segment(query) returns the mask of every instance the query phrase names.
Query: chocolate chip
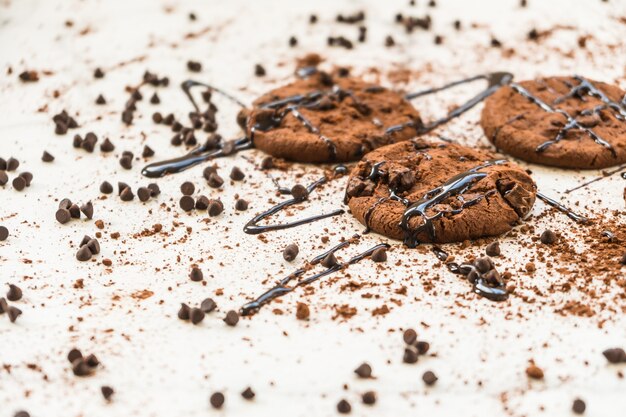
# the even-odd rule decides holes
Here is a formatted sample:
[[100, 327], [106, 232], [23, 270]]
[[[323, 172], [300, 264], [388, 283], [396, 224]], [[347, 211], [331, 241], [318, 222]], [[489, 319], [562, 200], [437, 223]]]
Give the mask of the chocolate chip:
[[370, 378], [372, 374], [372, 369], [370, 365], [366, 363], [363, 363], [353, 371], [361, 378]]
[[70, 199], [66, 198], [63, 198], [59, 203], [58, 208], [61, 208], [69, 210], [69, 209], [72, 205], [73, 204]]
[[283, 257], [286, 261], [290, 262], [294, 260], [297, 256], [299, 252], [299, 248], [297, 244], [293, 243], [287, 246], [283, 251]]
[[102, 386], [101, 388], [101, 392], [103, 397], [106, 401], [110, 401], [111, 398], [114, 393], [114, 389], [109, 386]]
[[245, 177], [245, 175], [241, 169], [237, 167], [233, 167], [230, 174], [230, 178], [234, 181], [242, 181]]
[[151, 96], [150, 101], [150, 103], [153, 104], [158, 104], [160, 103], [160, 99], [157, 93], [156, 92]]
[[93, 205], [91, 201], [90, 201], [80, 206], [80, 210], [87, 218], [91, 220], [93, 217], [94, 210]]
[[318, 17], [314, 14], [313, 14], [309, 16], [309, 22], [310, 24], [314, 24], [318, 21]]
[[106, 104], [106, 100], [102, 94], [99, 94], [97, 98], [96, 99], [95, 103], [98, 105], [102, 105]]
[[289, 45], [290, 47], [294, 47], [297, 46], [298, 42], [297, 38], [295, 36], [291, 36], [289, 39]]
[[189, 276], [191, 280], [192, 281], [197, 282], [202, 281], [203, 277], [203, 273], [201, 269], [196, 267], [193, 267], [191, 271]]
[[19, 177], [23, 178], [25, 180], [26, 184], [26, 185], [28, 188], [31, 184], [33, 178], [33, 174], [29, 172], [23, 172], [19, 174]]
[[337, 411], [341, 414], [347, 414], [351, 412], [351, 406], [349, 402], [344, 399], [343, 399], [339, 401], [337, 405]]
[[15, 413], [13, 417], [30, 417], [30, 414], [28, 412], [24, 410], [20, 410]]
[[183, 195], [189, 196], [193, 194], [195, 191], [195, 187], [193, 183], [186, 181], [188, 182], [184, 182], [180, 187], [180, 189]]
[[7, 168], [7, 164], [6, 160], [0, 157], [0, 171], [5, 171]]
[[17, 301], [21, 299], [22, 297], [22, 291], [20, 288], [13, 284], [9, 284], [9, 290], [8, 290], [6, 298], [10, 301]]
[[248, 400], [252, 400], [255, 396], [255, 394], [253, 390], [249, 387], [247, 387], [241, 394], [244, 399]]
[[58, 209], [55, 215], [56, 220], [61, 224], [65, 224], [71, 220], [71, 216], [69, 210], [65, 209]]
[[228, 312], [223, 320], [226, 324], [230, 326], [234, 326], [238, 323], [239, 319], [239, 316], [237, 312], [233, 310], [228, 311]]
[[580, 399], [575, 399], [572, 406], [572, 410], [575, 414], [579, 414], [579, 415], [584, 413], [586, 409], [586, 405], [584, 401]]
[[92, 354], [91, 354], [84, 358], [85, 363], [92, 368], [98, 366], [100, 363], [96, 356]]
[[115, 148], [114, 144], [111, 142], [109, 138], [107, 138], [101, 143], [100, 148], [100, 150], [105, 153], [112, 152]]
[[235, 207], [236, 210], [240, 211], [244, 211], [248, 209], [248, 203], [246, 200], [242, 199], [238, 199], [236, 202]]
[[493, 242], [488, 245], [487, 246], [485, 250], [486, 255], [493, 257], [499, 256], [501, 253], [500, 249], [499, 244], [496, 240], [495, 242]]
[[296, 312], [296, 318], [299, 320], [306, 320], [308, 319], [310, 315], [310, 311], [308, 305], [304, 303], [299, 302], [297, 303]]
[[13, 171], [14, 171], [18, 168], [20, 164], [18, 160], [12, 157], [10, 157], [7, 161], [7, 163], [6, 170], [10, 172]]
[[121, 157], [119, 161], [120, 165], [125, 169], [129, 170], [132, 169], [132, 164], [133, 158], [129, 155], [125, 155]]
[[189, 70], [193, 72], [200, 72], [202, 68], [202, 64], [196, 61], [188, 61], [187, 64], [188, 71]]
[[264, 67], [262, 65], [258, 64], [255, 65], [255, 70], [254, 72], [257, 77], [262, 77], [266, 75], [266, 71]]
[[99, 191], [100, 190], [101, 193], [106, 194], [111, 194], [113, 191], [113, 187], [109, 182], [105, 181], [100, 185]]
[[262, 159], [260, 166], [262, 170], [266, 170], [270, 169], [274, 167], [274, 162], [272, 157], [270, 156], [268, 156]]
[[14, 323], [18, 317], [22, 314], [22, 311], [18, 308], [13, 306], [9, 306], [8, 309], [7, 314], [9, 319], [11, 323]]
[[366, 391], [362, 396], [362, 400], [364, 404], [368, 405], [372, 405], [376, 403], [376, 396], [375, 392], [371, 391]]
[[215, 392], [217, 393], [213, 393], [210, 397], [210, 403], [212, 407], [216, 409], [220, 409], [223, 405], [225, 401], [225, 399], [224, 395], [220, 392]]
[[149, 183], [147, 187], [151, 192], [151, 196], [154, 197], [158, 196], [160, 194], [160, 190], [159, 186], [155, 183]]
[[609, 362], [613, 364], [619, 363], [626, 362], [626, 352], [621, 348], [611, 348], [602, 352], [602, 353], [608, 361]]
[[121, 200], [127, 202], [127, 201], [131, 201], [134, 199], [134, 195], [130, 187], [127, 187], [123, 189], [120, 195]]
[[55, 157], [53, 155], [46, 151], [44, 151], [42, 155], [41, 160], [44, 162], [50, 162], [54, 161]]
[[195, 208], [199, 210], [207, 210], [209, 206], [210, 200], [205, 196], [199, 196], [196, 200], [195, 204]]
[[414, 347], [410, 346], [406, 347], [404, 351], [403, 362], [409, 364], [413, 364], [417, 362], [418, 360], [418, 353], [417, 351]]
[[179, 200], [179, 205], [184, 211], [188, 212], [192, 210], [195, 206], [195, 202], [193, 198], [193, 197], [185, 195], [186, 196], [181, 197], [180, 202]]
[[189, 316], [191, 323], [195, 325], [199, 323], [204, 319], [205, 315], [205, 314], [201, 309], [197, 308], [192, 308], [190, 311]]
[[391, 35], [387, 35], [385, 39], [385, 46], [387, 47], [391, 47], [395, 46], [395, 42], [394, 38]]
[[118, 182], [118, 194], [121, 195], [124, 190], [124, 189], [129, 188], [130, 190], [130, 186], [127, 184], [123, 182]]
[[139, 199], [141, 202], [145, 202], [149, 200], [152, 194], [151, 190], [149, 188], [145, 187], [139, 187], [137, 190], [137, 195]]
[[322, 266], [326, 267], [327, 268], [331, 268], [338, 264], [338, 262], [334, 254], [335, 253], [329, 253], [321, 262]]
[[0, 297], [0, 314], [3, 314], [8, 311], [9, 307], [7, 302], [5, 298], [4, 297]]
[[209, 216], [214, 217], [220, 215], [223, 211], [223, 203], [219, 200], [211, 200], [209, 204], [208, 210]]
[[307, 188], [302, 185], [299, 184], [295, 184], [291, 189], [291, 194], [295, 199], [300, 200], [302, 201], [307, 199], [309, 193]]
[[371, 256], [371, 259], [375, 262], [386, 262], [387, 260], [386, 248], [382, 247], [384, 248], [379, 248], [374, 251]]
[[214, 172], [209, 175], [208, 184], [210, 187], [214, 188], [218, 188], [222, 186], [224, 182], [224, 180], [215, 172]]
[[76, 204], [72, 204], [69, 209], [70, 214], [71, 218], [79, 219], [80, 218], [80, 214], [81, 212], [79, 206]]
[[540, 239], [540, 241], [544, 244], [552, 244], [556, 242], [557, 238], [556, 234], [552, 231], [550, 230], [546, 230], [541, 234]]
[[527, 367], [526, 372], [526, 373], [529, 378], [536, 379], [543, 379], [544, 375], [543, 370], [535, 365], [533, 364], [532, 364]]
[[0, 170], [0, 186], [4, 186], [8, 181], [8, 176], [4, 170]]
[[210, 313], [216, 309], [217, 305], [214, 300], [210, 298], [207, 298], [201, 302], [200, 309], [206, 313]]
[[179, 310], [178, 309], [177, 317], [182, 320], [189, 320], [190, 316], [190, 311], [191, 311], [190, 307], [186, 304], [181, 302], [181, 306]]
[[78, 359], [82, 359], [82, 354], [79, 349], [74, 348], [68, 353], [67, 358], [70, 363], [72, 363]]
[[85, 246], [89, 249], [93, 256], [100, 253], [100, 246], [98, 241], [96, 240], [98, 239], [90, 239], [86, 244]]
[[159, 124], [163, 122], [164, 120], [162, 115], [160, 112], [156, 112], [152, 114], [152, 119], [154, 123]]
[[94, 78], [99, 79], [103, 78], [105, 74], [104, 73], [101, 68], [96, 68], [93, 75], [94, 75]]
[[427, 386], [431, 386], [435, 384], [436, 383], [438, 379], [436, 375], [431, 371], [427, 371], [422, 375], [422, 379]]
[[18, 176], [14, 178], [12, 182], [13, 188], [18, 191], [23, 191], [26, 186], [26, 181], [23, 177], [19, 176]]
[[0, 226], [0, 241], [4, 241], [8, 238], [9, 234], [9, 233], [8, 229], [4, 226]]
[[83, 246], [78, 250], [76, 255], [76, 259], [82, 262], [90, 260], [92, 256], [92, 253], [89, 248], [85, 245], [86, 246]]
[[81, 142], [80, 147], [90, 153], [94, 151], [97, 140], [98, 140], [96, 135], [92, 132], [88, 132], [85, 136], [85, 139]]
[[145, 145], [142, 152], [142, 157], [146, 158], [154, 156], [155, 153], [154, 150], [147, 145]]
[[94, 371], [93, 367], [89, 366], [83, 359], [78, 359], [73, 363], [72, 370], [75, 376], [87, 376], [91, 375]]
[[493, 265], [491, 261], [488, 257], [483, 257], [474, 261], [474, 265], [478, 271], [482, 273], [486, 273], [487, 272], [493, 268]]
[[419, 341], [415, 343], [415, 346], [419, 355], [423, 355], [427, 353], [430, 347], [429, 343], [424, 341]]

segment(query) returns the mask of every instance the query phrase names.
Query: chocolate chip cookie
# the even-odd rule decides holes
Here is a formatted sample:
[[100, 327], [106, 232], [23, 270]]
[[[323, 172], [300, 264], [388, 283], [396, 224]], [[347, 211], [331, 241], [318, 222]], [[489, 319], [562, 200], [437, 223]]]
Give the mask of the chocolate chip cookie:
[[294, 161], [319, 163], [326, 162], [341, 162], [357, 160], [373, 149], [415, 137], [422, 123], [419, 114], [403, 96], [386, 88], [365, 82], [357, 78], [333, 76], [321, 72], [271, 91], [257, 99], [253, 104], [253, 108], [241, 114], [239, 118], [256, 147], [274, 156]]
[[346, 193], [346, 201], [353, 215], [370, 230], [395, 239], [403, 239], [407, 246], [413, 247], [420, 243], [434, 242], [445, 243], [499, 235], [509, 230], [529, 213], [535, 201], [536, 187], [530, 176], [517, 165], [506, 160], [496, 159], [494, 155], [450, 143], [418, 138], [380, 148], [368, 154], [354, 167], [348, 182]]
[[571, 77], [552, 77], [515, 83], [503, 87], [486, 101], [481, 118], [481, 124], [487, 137], [496, 147], [509, 154], [529, 162], [567, 168], [598, 169], [626, 162], [626, 92], [616, 86], [575, 76]]

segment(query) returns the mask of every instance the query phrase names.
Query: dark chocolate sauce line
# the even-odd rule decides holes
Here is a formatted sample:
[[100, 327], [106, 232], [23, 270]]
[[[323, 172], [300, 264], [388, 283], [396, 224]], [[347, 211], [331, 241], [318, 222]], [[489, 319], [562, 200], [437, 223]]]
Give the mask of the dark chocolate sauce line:
[[194, 87], [204, 87], [219, 94], [228, 99], [242, 108], [248, 107], [242, 102], [230, 94], [212, 85], [205, 83], [193, 80], [185, 80], [181, 85], [182, 89], [194, 107], [197, 112], [200, 112], [199, 106], [197, 104], [191, 93], [191, 89]]
[[[626, 164], [624, 164], [619, 166], [613, 170], [609, 171], [605, 171], [602, 176], [596, 177], [573, 188], [563, 191], [567, 194], [587, 186], [603, 179], [626, 169]], [[626, 171], [620, 173], [622, 178], [626, 179]]]
[[181, 172], [205, 161], [221, 157], [227, 156], [240, 151], [252, 148], [251, 142], [247, 136], [233, 141], [234, 149], [226, 153], [223, 148], [209, 150], [203, 145], [196, 148], [184, 156], [168, 160], [156, 162], [148, 165], [142, 169], [142, 174], [147, 177], [152, 178], [157, 178], [169, 174]]
[[[433, 241], [435, 238], [435, 229], [432, 221], [441, 217], [446, 214], [457, 214], [466, 208], [478, 203], [489, 194], [479, 196], [469, 201], [463, 200], [461, 196], [476, 182], [487, 176], [487, 173], [479, 172], [482, 169], [494, 165], [500, 165], [509, 161], [505, 160], [492, 160], [480, 165], [462, 173], [455, 175], [440, 186], [426, 192], [424, 196], [407, 208], [403, 214], [400, 226], [403, 230], [405, 234], [404, 243], [409, 247], [414, 247], [418, 245], [417, 235], [425, 230]], [[426, 211], [432, 207], [441, 203], [448, 198], [459, 195], [462, 202], [461, 208], [450, 210], [443, 210], [438, 212], [432, 216], [427, 216]], [[412, 230], [409, 225], [409, 220], [415, 216], [421, 216], [423, 219], [423, 224]]]
[[[244, 227], [244, 232], [248, 234], [258, 234], [271, 231], [287, 229], [319, 220], [338, 215], [345, 213], [343, 209], [338, 209], [325, 214], [317, 215], [291, 222], [282, 224], [258, 225], [257, 223], [274, 214], [288, 207], [304, 201], [307, 199], [305, 198], [293, 198], [282, 202], [259, 214], [249, 221]], [[324, 176], [307, 187], [308, 193], [309, 194], [315, 190], [318, 186], [327, 182], [327, 178]]]
[[418, 135], [427, 133], [457, 117], [458, 117], [489, 97], [501, 87], [510, 83], [513, 78], [512, 74], [505, 72], [494, 72], [480, 75], [452, 82], [443, 86], [412, 93], [405, 95], [405, 99], [410, 100], [427, 95], [433, 94], [464, 84], [473, 82], [479, 80], [486, 80], [488, 83], [487, 88], [447, 114], [447, 115], [421, 126], [417, 126], [414, 122], [393, 126], [387, 129], [386, 133], [392, 133], [396, 131], [404, 129], [406, 127], [413, 127], [417, 129]]
[[573, 78], [577, 80], [580, 84], [570, 87], [571, 89], [568, 93], [558, 98], [554, 102], [555, 105], [561, 103], [569, 98], [576, 98], [583, 99], [584, 95], [589, 95], [600, 99], [604, 104], [603, 108], [609, 108], [614, 111], [614, 114], [617, 119], [622, 121], [626, 120], [626, 103], [623, 102], [626, 96], [622, 99], [622, 103], [618, 103], [610, 99], [603, 91], [598, 88], [589, 80], [577, 75], [576, 74]]
[[589, 218], [577, 214], [561, 204], [554, 200], [537, 191], [536, 196], [550, 206], [553, 207], [567, 215], [571, 219], [575, 221], [583, 224], [587, 222]]
[[511, 83], [510, 86], [513, 91], [521, 95], [545, 111], [551, 113], [557, 113], [563, 115], [566, 119], [566, 123], [559, 131], [554, 139], [546, 141], [538, 146], [537, 145], [536, 152], [543, 152], [551, 145], [559, 142], [564, 139], [568, 132], [573, 129], [577, 129], [584, 132], [598, 144], [604, 147], [610, 151], [615, 158], [617, 155], [615, 150], [610, 143], [603, 139], [592, 130], [581, 125], [577, 120], [564, 110], [556, 108], [554, 108], [539, 98], [535, 96], [519, 84]]
[[[346, 263], [338, 263], [325, 269], [311, 276], [300, 280], [291, 286], [287, 286], [292, 280], [301, 277], [308, 269], [301, 268], [293, 272], [286, 277], [279, 281], [277, 285], [268, 290], [253, 301], [246, 304], [241, 308], [241, 315], [246, 316], [258, 312], [261, 307], [275, 299], [295, 290], [296, 288], [308, 285], [318, 280], [323, 277], [346, 268], [351, 265], [355, 264], [368, 257], [376, 250], [382, 248], [388, 248], [389, 245], [384, 243], [376, 245], [369, 249], [351, 258]], [[314, 265], [319, 263], [330, 254], [349, 245], [352, 241], [345, 241], [326, 252], [313, 259], [309, 264]]]

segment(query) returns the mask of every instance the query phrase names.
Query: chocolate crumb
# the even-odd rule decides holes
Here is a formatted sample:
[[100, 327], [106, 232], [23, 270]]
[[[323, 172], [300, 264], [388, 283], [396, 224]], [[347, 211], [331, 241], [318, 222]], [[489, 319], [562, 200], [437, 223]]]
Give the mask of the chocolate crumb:
[[309, 316], [310, 316], [310, 311], [308, 305], [304, 303], [298, 302], [296, 308], [296, 318], [299, 320], [308, 320]]
[[526, 373], [529, 378], [536, 379], [543, 379], [544, 375], [544, 373], [542, 369], [538, 367], [534, 364], [532, 364], [527, 367], [526, 372]]

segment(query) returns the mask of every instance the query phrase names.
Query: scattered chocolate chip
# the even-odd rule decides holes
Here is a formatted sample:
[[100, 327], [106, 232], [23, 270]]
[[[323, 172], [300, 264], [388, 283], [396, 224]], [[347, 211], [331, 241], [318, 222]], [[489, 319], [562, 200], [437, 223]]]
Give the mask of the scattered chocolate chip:
[[349, 402], [344, 399], [341, 399], [337, 405], [337, 411], [341, 414], [347, 414], [351, 412], [351, 406]]
[[106, 194], [111, 194], [113, 191], [113, 187], [109, 182], [105, 181], [100, 185], [99, 191], [100, 190], [101, 193]]
[[304, 186], [299, 184], [295, 184], [291, 189], [291, 194], [295, 199], [305, 201], [308, 197], [308, 193], [309, 195], [308, 189]]
[[296, 318], [299, 320], [306, 320], [308, 319], [310, 315], [310, 311], [308, 305], [304, 303], [299, 302], [297, 303], [296, 312]]
[[224, 209], [223, 203], [219, 200], [211, 200], [209, 204], [208, 210], [209, 216], [214, 217], [220, 215], [223, 211], [223, 207]]
[[64, 224], [68, 223], [71, 219], [71, 215], [69, 211], [70, 210], [65, 209], [61, 208], [63, 209], [58, 209], [55, 215], [56, 220], [60, 223]]
[[362, 396], [362, 400], [364, 404], [368, 405], [372, 405], [376, 403], [376, 396], [375, 392], [371, 391], [366, 391]]
[[61, 208], [69, 210], [69, 209], [72, 205], [71, 199], [65, 198], [59, 202], [58, 208]]
[[5, 298], [4, 297], [0, 297], [0, 314], [3, 314], [7, 312], [9, 308], [8, 304]]
[[436, 383], [438, 379], [436, 375], [431, 371], [427, 371], [422, 375], [422, 379], [427, 386], [431, 386], [435, 384]]
[[33, 174], [29, 172], [23, 172], [19, 174], [19, 177], [23, 178], [25, 181], [27, 187], [29, 187], [31, 184], [33, 178]]
[[262, 65], [258, 64], [255, 65], [255, 70], [254, 72], [257, 77], [262, 77], [266, 75], [266, 71], [264, 67]]
[[214, 300], [210, 298], [207, 298], [201, 302], [200, 308], [203, 312], [208, 313], [212, 312], [213, 311], [217, 308], [217, 305]]
[[245, 200], [240, 198], [240, 199], [237, 200], [235, 205], [235, 209], [239, 211], [244, 211], [248, 209], [248, 202]]
[[298, 42], [297, 38], [295, 36], [291, 36], [289, 39], [289, 45], [290, 47], [294, 47], [297, 46]]
[[245, 175], [241, 169], [237, 167], [233, 167], [230, 174], [230, 178], [234, 181], [242, 181], [245, 177]]
[[131, 201], [134, 199], [134, 195], [130, 187], [127, 187], [123, 189], [120, 195], [121, 200], [127, 202], [127, 201]]
[[372, 369], [370, 365], [366, 363], [363, 363], [353, 371], [361, 378], [371, 378], [372, 373]]
[[270, 169], [274, 167], [274, 162], [272, 157], [270, 156], [268, 156], [262, 159], [260, 166], [262, 170], [266, 170]]
[[98, 239], [89, 239], [87, 243], [86, 242], [86, 247], [89, 249], [93, 256], [100, 253], [100, 246], [98, 241], [96, 240]]
[[94, 75], [94, 78], [99, 79], [103, 78], [105, 74], [104, 73], [101, 68], [96, 68], [93, 75]]
[[385, 46], [387, 47], [391, 47], [395, 46], [395, 42], [394, 38], [391, 35], [387, 35], [385, 39]]
[[26, 186], [26, 181], [23, 177], [19, 176], [13, 179], [12, 184], [13, 188], [18, 191], [23, 191]]
[[479, 272], [482, 273], [486, 273], [492, 269], [493, 269], [493, 265], [491, 261], [488, 257], [482, 257], [474, 261], [474, 265]]
[[197, 308], [192, 308], [189, 314], [189, 318], [192, 324], [196, 325], [203, 321], [205, 314], [201, 309]]
[[129, 170], [132, 169], [132, 163], [133, 159], [132, 156], [128, 155], [125, 155], [121, 157], [119, 161], [120, 165], [125, 169]]
[[145, 145], [142, 152], [142, 157], [146, 158], [154, 156], [155, 153], [154, 150], [147, 145]]
[[550, 230], [546, 230], [541, 234], [540, 239], [540, 241], [544, 244], [552, 244], [556, 242], [557, 238], [556, 234], [552, 231]]
[[93, 217], [94, 210], [93, 205], [91, 201], [90, 201], [80, 206], [80, 211], [87, 217], [90, 221]]
[[183, 195], [189, 196], [193, 194], [195, 191], [195, 187], [193, 183], [186, 181], [188, 182], [184, 182], [180, 187], [180, 189]]
[[487, 246], [485, 250], [486, 255], [493, 257], [499, 256], [501, 253], [500, 249], [499, 244], [496, 240], [495, 242], [493, 242], [488, 245]]
[[0, 170], [0, 186], [4, 186], [8, 181], [8, 176], [4, 170]]
[[151, 190], [149, 188], [145, 187], [139, 187], [137, 190], [137, 195], [139, 199], [141, 202], [145, 202], [149, 200], [152, 194]]
[[71, 204], [69, 210], [71, 218], [79, 219], [80, 217], [80, 209], [78, 205], [76, 204]]
[[602, 352], [602, 353], [608, 361], [609, 362], [613, 364], [619, 363], [626, 362], [626, 352], [621, 348], [611, 348]]
[[338, 262], [334, 254], [335, 253], [329, 253], [321, 262], [322, 266], [326, 267], [327, 268], [331, 268], [338, 264]]
[[158, 104], [160, 103], [160, 99], [157, 93], [156, 92], [151, 96], [150, 101], [150, 103], [153, 104]]
[[586, 405], [584, 401], [580, 399], [575, 399], [572, 406], [572, 410], [575, 414], [579, 414], [579, 415], [584, 413], [586, 409]]
[[18, 308], [13, 306], [9, 306], [11, 307], [8, 307], [7, 314], [9, 319], [11, 323], [14, 323], [17, 319], [22, 313], [22, 311]]
[[188, 61], [187, 64], [188, 71], [189, 70], [193, 72], [199, 72], [202, 70], [202, 66], [200, 62], [194, 61]]
[[543, 370], [534, 364], [532, 364], [527, 367], [526, 372], [526, 373], [529, 378], [536, 379], [543, 379], [544, 375]]
[[114, 393], [114, 389], [108, 386], [102, 386], [101, 388], [101, 392], [103, 397], [106, 401], [110, 401], [111, 398]]
[[181, 302], [181, 306], [179, 310], [178, 309], [177, 317], [182, 320], [189, 320], [190, 316], [190, 311], [191, 311], [190, 307], [186, 304]]
[[99, 105], [103, 105], [106, 104], [106, 100], [102, 94], [99, 94], [97, 98], [96, 99], [95, 103]]
[[44, 151], [41, 160], [44, 162], [51, 162], [55, 159], [53, 155], [46, 151]]
[[9, 284], [9, 289], [7, 293], [6, 298], [10, 301], [17, 301], [21, 299], [22, 297], [22, 291], [20, 288], [13, 284]]
[[81, 247], [80, 248], [77, 252], [76, 257], [76, 259], [82, 262], [90, 260], [92, 256], [92, 253], [89, 248], [86, 245]]
[[195, 205], [195, 201], [194, 201], [193, 197], [185, 195], [186, 196], [181, 197], [180, 202], [179, 200], [179, 205], [184, 211], [189, 212], [194, 209]]
[[17, 411], [14, 415], [14, 417], [30, 417], [30, 415], [27, 411], [23, 410], [19, 410], [21, 411]]
[[409, 364], [413, 364], [417, 362], [418, 360], [418, 354], [417, 350], [413, 347], [411, 346], [407, 346], [404, 351], [403, 362]]
[[155, 183], [149, 183], [147, 187], [151, 192], [151, 196], [154, 197], [158, 196], [160, 194], [160, 190], [159, 186]]
[[218, 188], [222, 186], [224, 182], [224, 180], [215, 172], [214, 172], [209, 175], [208, 181], [208, 185], [213, 188]]
[[213, 393], [210, 397], [210, 403], [212, 407], [216, 409], [220, 409], [223, 405], [225, 401], [225, 399], [224, 395], [220, 392], [215, 392], [217, 393]]
[[21, 72], [19, 75], [20, 80], [24, 82], [36, 82], [39, 80], [39, 76], [37, 72], [38, 71], [29, 70]]
[[82, 359], [82, 354], [79, 349], [74, 348], [68, 353], [67, 358], [70, 363], [72, 363], [78, 359]]
[[84, 140], [81, 142], [80, 147], [90, 153], [92, 153], [94, 150], [98, 139], [94, 132], [88, 132], [85, 136]]
[[191, 271], [189, 276], [191, 280], [192, 281], [197, 282], [202, 281], [203, 277], [203, 273], [201, 269], [196, 267], [193, 267]]
[[195, 208], [198, 210], [207, 210], [209, 206], [210, 200], [205, 196], [199, 196], [196, 200], [195, 204]]
[[430, 347], [429, 343], [424, 341], [419, 341], [415, 343], [415, 346], [419, 355], [423, 355], [427, 353]]
[[247, 387], [241, 394], [244, 399], [248, 400], [252, 400], [255, 396], [255, 394], [253, 390], [249, 387]]
[[299, 248], [297, 244], [293, 243], [287, 246], [283, 251], [283, 257], [286, 261], [290, 262], [294, 260], [297, 256], [299, 252]]
[[95, 371], [94, 368], [88, 365], [85, 360], [81, 359], [79, 359], [72, 363], [72, 370], [75, 376], [87, 376], [91, 375]]
[[498, 48], [502, 46], [502, 44], [498, 39], [494, 38], [492, 38], [490, 42], [490, 44], [493, 48], [494, 47]]
[[105, 138], [105, 140], [101, 143], [100, 148], [101, 151], [106, 153], [111, 152], [112, 152], [115, 148], [114, 144], [111, 142], [109, 138]]
[[8, 238], [9, 234], [9, 233], [8, 229], [4, 226], [0, 226], [0, 241], [4, 241]]
[[239, 319], [239, 316], [237, 312], [233, 310], [228, 311], [228, 312], [223, 320], [228, 326], [234, 326], [238, 323]]
[[381, 262], [386, 262], [387, 258], [386, 248], [378, 248], [372, 253], [371, 258], [373, 261], [378, 263]]
[[159, 124], [163, 122], [164, 120], [162, 114], [158, 112], [154, 112], [152, 116], [152, 119], [154, 123]]

